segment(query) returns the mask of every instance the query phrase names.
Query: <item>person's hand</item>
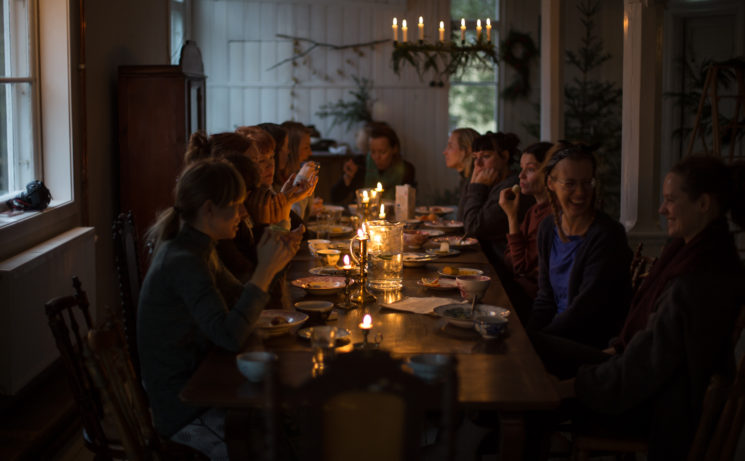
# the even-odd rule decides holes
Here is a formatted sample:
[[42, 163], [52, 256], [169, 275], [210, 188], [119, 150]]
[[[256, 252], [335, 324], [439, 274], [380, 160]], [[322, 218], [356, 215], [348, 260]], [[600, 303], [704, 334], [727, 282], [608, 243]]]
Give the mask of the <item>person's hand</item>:
[[274, 276], [289, 262], [299, 249], [302, 238], [303, 226], [300, 226], [291, 232], [279, 230], [269, 227], [264, 232], [256, 247], [258, 263], [255, 271], [250, 281], [264, 291], [267, 291], [270, 283]]
[[494, 169], [490, 168], [483, 168], [477, 166], [474, 170], [471, 179], [471, 183], [483, 184], [489, 186], [493, 185], [497, 180], [498, 176], [498, 172]]
[[246, 202], [246, 208], [253, 222], [259, 224], [270, 224], [274, 222], [273, 219], [272, 200], [274, 195], [270, 189], [266, 188], [261, 188], [251, 193]]
[[292, 174], [282, 187], [281, 192], [286, 196], [288, 201], [291, 205], [312, 195], [318, 182], [318, 176], [314, 174], [307, 180], [300, 181], [297, 185], [292, 185], [297, 174]]
[[350, 186], [351, 183], [357, 173], [359, 169], [358, 165], [354, 161], [353, 159], [349, 159], [348, 161], [344, 163], [343, 168], [343, 179], [346, 186]]
[[520, 193], [519, 188], [516, 192], [513, 188], [506, 188], [502, 190], [501, 189], [498, 203], [504, 211], [507, 216], [516, 219], [520, 201]]

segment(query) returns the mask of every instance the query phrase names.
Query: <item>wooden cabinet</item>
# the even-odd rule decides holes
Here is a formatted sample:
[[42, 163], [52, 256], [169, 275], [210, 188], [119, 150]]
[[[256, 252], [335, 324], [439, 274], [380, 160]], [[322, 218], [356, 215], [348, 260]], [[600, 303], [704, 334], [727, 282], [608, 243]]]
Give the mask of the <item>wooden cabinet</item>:
[[157, 213], [173, 204], [173, 191], [177, 176], [183, 165], [183, 159], [190, 135], [193, 131], [206, 129], [205, 110], [206, 87], [201, 54], [193, 42], [188, 42], [182, 49], [180, 65], [126, 66], [119, 67], [118, 95], [119, 111], [119, 136], [120, 206], [122, 211], [132, 210], [141, 242], [145, 231], [154, 221]]

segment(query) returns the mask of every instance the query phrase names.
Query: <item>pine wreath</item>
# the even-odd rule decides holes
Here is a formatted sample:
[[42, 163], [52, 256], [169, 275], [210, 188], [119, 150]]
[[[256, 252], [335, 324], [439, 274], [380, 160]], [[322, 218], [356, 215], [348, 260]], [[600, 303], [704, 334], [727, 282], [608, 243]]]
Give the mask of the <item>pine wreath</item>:
[[517, 72], [517, 76], [515, 80], [501, 91], [501, 96], [508, 100], [512, 100], [523, 97], [527, 97], [531, 91], [530, 84], [530, 74], [529, 72], [531, 61], [538, 56], [538, 50], [530, 35], [512, 30], [504, 40], [500, 42], [500, 59]]

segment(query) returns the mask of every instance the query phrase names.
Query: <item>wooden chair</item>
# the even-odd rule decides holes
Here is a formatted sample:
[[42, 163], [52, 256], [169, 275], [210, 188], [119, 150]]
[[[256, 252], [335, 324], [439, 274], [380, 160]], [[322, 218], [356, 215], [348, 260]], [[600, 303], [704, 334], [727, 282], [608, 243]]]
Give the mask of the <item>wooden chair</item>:
[[124, 335], [119, 324], [112, 319], [101, 327], [89, 331], [87, 341], [91, 353], [88, 357], [87, 364], [92, 380], [104, 403], [111, 411], [112, 419], [120, 436], [123, 449], [128, 459], [135, 460], [166, 459], [171, 460], [200, 460], [208, 458], [192, 448], [169, 441], [160, 439], [153, 426], [150, 412], [144, 392], [135, 373], [126, 347]]
[[114, 255], [115, 265], [118, 277], [121, 301], [121, 310], [127, 346], [136, 375], [141, 378], [136, 332], [136, 316], [142, 279], [140, 270], [139, 247], [137, 241], [137, 235], [132, 212], [118, 214], [113, 225]]
[[85, 341], [86, 335], [92, 327], [92, 320], [89, 310], [89, 304], [86, 293], [82, 290], [80, 280], [73, 276], [74, 295], [55, 298], [46, 303], [45, 308], [48, 321], [68, 375], [68, 380], [81, 415], [84, 443], [95, 454], [97, 459], [127, 458], [118, 438], [104, 421], [105, 411], [100, 395], [88, 371], [86, 364], [89, 354]]
[[643, 281], [649, 274], [657, 259], [643, 255], [642, 251], [643, 249], [643, 243], [639, 243], [634, 253], [631, 263], [630, 268], [632, 291], [635, 293]]

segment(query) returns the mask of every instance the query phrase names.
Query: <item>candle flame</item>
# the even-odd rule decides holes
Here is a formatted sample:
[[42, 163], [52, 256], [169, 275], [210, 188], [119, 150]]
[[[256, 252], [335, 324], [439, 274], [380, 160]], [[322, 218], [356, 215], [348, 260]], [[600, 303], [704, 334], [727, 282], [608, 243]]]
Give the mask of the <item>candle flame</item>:
[[369, 198], [367, 190], [364, 190], [363, 193], [363, 202], [365, 202], [365, 203], [369, 201]]
[[364, 234], [363, 229], [358, 229], [357, 233], [359, 238], [363, 238], [364, 236]]
[[367, 234], [367, 230], [366, 223], [363, 222], [362, 225], [362, 230], [364, 234]]
[[419, 18], [419, 24], [422, 25], [423, 25], [423, 18], [421, 15]]
[[439, 24], [439, 29], [443, 29], [444, 31], [444, 21], [440, 21]]
[[383, 187], [381, 182], [377, 182], [376, 191], [382, 192], [383, 191]]
[[487, 28], [488, 27], [492, 26], [491, 25], [490, 18], [487, 18], [486, 21]]
[[463, 17], [461, 20], [461, 29], [465, 29], [466, 27], [465, 23], [465, 19]]
[[372, 327], [372, 319], [370, 314], [366, 314], [364, 315], [362, 325], [365, 327]]
[[402, 22], [402, 26], [403, 28], [407, 28], [407, 23], [406, 19], [403, 19]]
[[385, 212], [385, 208], [384, 204], [381, 204], [381, 206], [379, 216], [382, 220], [383, 217], [384, 219], [386, 215]]
[[477, 19], [477, 27], [480, 28], [481, 28], [481, 19]]
[[393, 26], [397, 26], [397, 19], [395, 16], [393, 19]]
[[350, 265], [350, 260], [349, 255], [344, 255], [343, 262], [345, 267]]

